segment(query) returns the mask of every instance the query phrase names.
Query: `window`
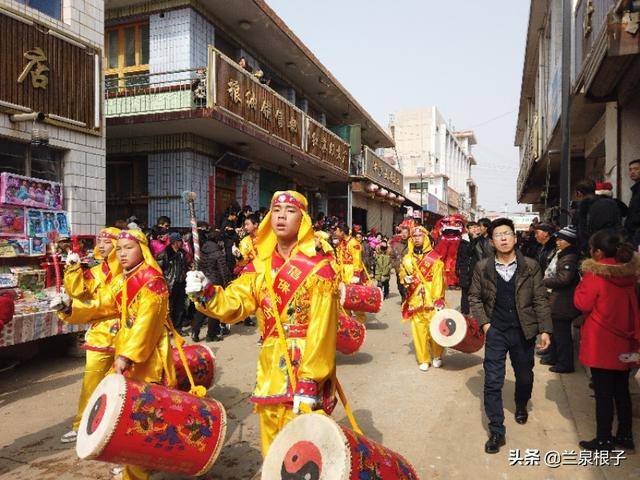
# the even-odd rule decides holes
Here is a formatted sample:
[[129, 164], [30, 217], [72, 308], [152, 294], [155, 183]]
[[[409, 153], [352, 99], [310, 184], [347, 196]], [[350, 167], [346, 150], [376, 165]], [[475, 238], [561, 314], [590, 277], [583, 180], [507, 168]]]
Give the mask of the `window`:
[[15, 174], [28, 176], [52, 181], [61, 182], [62, 178], [61, 165], [61, 155], [58, 151], [45, 147], [36, 147], [26, 144], [0, 139], [0, 170]]
[[428, 191], [428, 182], [417, 182], [415, 183], [410, 183], [409, 186], [410, 192], [420, 192], [421, 190], [421, 184], [422, 186], [422, 191]]
[[149, 23], [140, 23], [124, 25], [105, 29], [105, 56], [104, 60], [105, 70], [105, 87], [108, 91], [118, 87], [144, 85], [148, 85], [149, 57]]
[[18, 2], [24, 4], [49, 16], [57, 19], [61, 19], [61, 6], [62, 0], [18, 0]]

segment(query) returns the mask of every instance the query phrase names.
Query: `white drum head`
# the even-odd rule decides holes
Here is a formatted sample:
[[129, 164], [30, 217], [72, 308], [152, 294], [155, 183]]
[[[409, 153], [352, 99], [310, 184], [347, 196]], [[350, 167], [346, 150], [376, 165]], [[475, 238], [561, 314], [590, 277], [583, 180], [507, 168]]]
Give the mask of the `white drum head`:
[[127, 388], [125, 376], [117, 374], [110, 374], [101, 381], [90, 398], [84, 411], [78, 431], [76, 446], [77, 455], [81, 459], [92, 459], [100, 455], [110, 440], [116, 428], [125, 402]]
[[277, 436], [271, 446], [264, 461], [261, 479], [266, 480], [281, 480], [284, 472], [289, 474], [289, 478], [298, 478], [306, 480], [349, 480], [351, 473], [351, 463], [350, 452], [347, 440], [339, 425], [333, 420], [325, 415], [311, 413], [298, 416], [284, 427]]
[[340, 305], [344, 306], [346, 298], [346, 286], [344, 283], [340, 283], [339, 286], [340, 301]]
[[467, 323], [465, 317], [459, 312], [453, 309], [442, 309], [433, 316], [430, 322], [430, 333], [433, 340], [442, 347], [454, 347], [460, 343], [466, 336], [467, 332]]

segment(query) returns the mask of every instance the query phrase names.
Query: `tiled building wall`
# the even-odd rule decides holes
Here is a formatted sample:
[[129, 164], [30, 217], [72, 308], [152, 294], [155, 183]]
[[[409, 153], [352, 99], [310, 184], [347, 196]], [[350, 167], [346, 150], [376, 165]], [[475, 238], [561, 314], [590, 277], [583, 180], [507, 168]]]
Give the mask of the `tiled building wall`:
[[[156, 218], [162, 215], [170, 216], [174, 227], [189, 227], [189, 218], [186, 204], [182, 197], [183, 191], [192, 191], [196, 193], [196, 215], [199, 220], [206, 220], [208, 216], [208, 206], [209, 178], [213, 173], [212, 161], [209, 157], [190, 151], [181, 151], [152, 154], [148, 156], [148, 180], [149, 196], [153, 197], [149, 200], [149, 223], [155, 222]], [[154, 197], [167, 197], [165, 198], [153, 198]]]
[[[49, 135], [50, 145], [62, 151], [64, 196], [64, 209], [69, 212], [72, 231], [75, 234], [94, 234], [105, 225], [105, 185], [106, 181], [104, 128], [100, 135], [91, 135], [57, 126], [45, 125]], [[104, 42], [104, 0], [62, 0], [62, 19], [56, 19], [14, 0], [0, 0], [0, 6], [14, 13], [36, 21], [48, 27], [62, 31], [71, 38], [91, 45], [102, 50]], [[7, 114], [0, 113], [0, 135], [15, 141], [29, 142], [31, 137], [32, 122], [11, 123]], [[4, 74], [0, 68], [0, 77]]]

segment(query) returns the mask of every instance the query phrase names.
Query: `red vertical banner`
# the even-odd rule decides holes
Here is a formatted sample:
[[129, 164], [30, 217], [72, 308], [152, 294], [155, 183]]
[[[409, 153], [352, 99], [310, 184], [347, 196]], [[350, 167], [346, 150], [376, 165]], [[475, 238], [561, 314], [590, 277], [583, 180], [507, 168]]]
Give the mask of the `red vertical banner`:
[[215, 170], [213, 175], [209, 176], [209, 189], [208, 193], [209, 197], [209, 224], [213, 226], [215, 225]]

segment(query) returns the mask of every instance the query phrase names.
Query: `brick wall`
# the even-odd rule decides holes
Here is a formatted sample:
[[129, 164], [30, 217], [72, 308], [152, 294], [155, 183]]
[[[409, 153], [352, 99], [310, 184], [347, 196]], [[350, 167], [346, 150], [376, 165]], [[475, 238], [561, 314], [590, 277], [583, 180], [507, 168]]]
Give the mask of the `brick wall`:
[[149, 223], [153, 224], [158, 216], [167, 215], [172, 219], [172, 226], [179, 227], [189, 227], [189, 219], [186, 205], [181, 196], [183, 191], [192, 191], [196, 193], [196, 217], [205, 221], [208, 217], [208, 204], [209, 178], [213, 173], [212, 161], [209, 157], [189, 151], [152, 154], [148, 156], [148, 185], [150, 197], [181, 197], [179, 198], [150, 198], [149, 203]]

